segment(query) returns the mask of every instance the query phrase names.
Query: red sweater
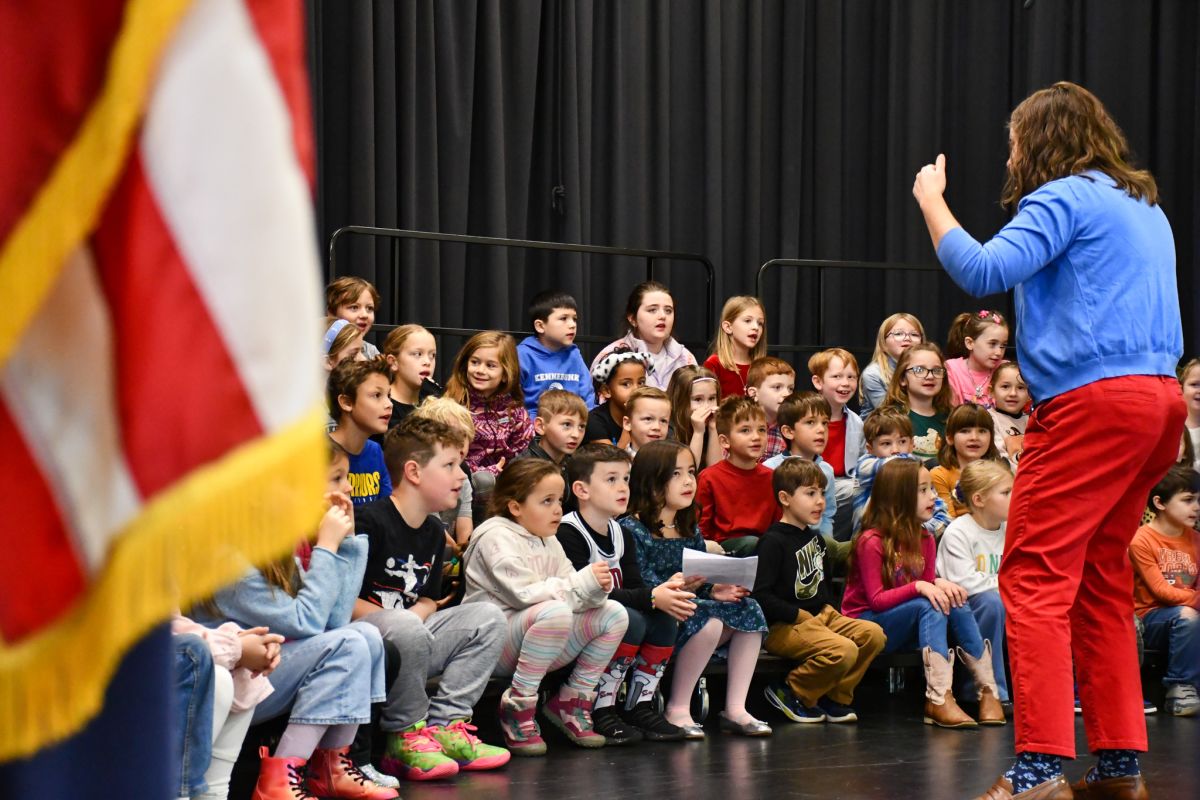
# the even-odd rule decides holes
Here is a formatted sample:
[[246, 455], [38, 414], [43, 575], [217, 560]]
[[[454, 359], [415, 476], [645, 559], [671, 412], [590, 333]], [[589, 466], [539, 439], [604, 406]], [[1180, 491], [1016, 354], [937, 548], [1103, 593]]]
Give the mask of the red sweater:
[[699, 474], [697, 500], [700, 507], [699, 524], [704, 538], [719, 542], [736, 537], [761, 534], [781, 516], [772, 491], [772, 470], [757, 463], [752, 469], [739, 469], [726, 460], [708, 467]]
[[935, 579], [936, 557], [936, 544], [933, 536], [926, 531], [921, 538], [921, 548], [924, 559], [924, 568], [921, 574], [912, 579], [907, 574], [898, 574], [893, 582], [893, 588], [885, 589], [883, 582], [883, 545], [877, 530], [870, 530], [862, 533], [856, 546], [854, 570], [848, 575], [842, 603], [842, 614], [849, 617], [859, 617], [865, 611], [882, 612], [917, 597], [915, 581], [922, 580], [932, 583]]
[[731, 371], [722, 366], [716, 354], [712, 354], [702, 365], [714, 373], [718, 380], [721, 392], [721, 398], [746, 394], [749, 364], [737, 364], [737, 371]]

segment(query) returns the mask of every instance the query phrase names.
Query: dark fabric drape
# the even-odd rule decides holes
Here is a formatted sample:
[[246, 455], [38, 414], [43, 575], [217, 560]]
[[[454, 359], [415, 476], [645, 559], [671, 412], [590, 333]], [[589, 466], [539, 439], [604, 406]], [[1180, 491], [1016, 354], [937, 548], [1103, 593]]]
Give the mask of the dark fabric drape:
[[[697, 252], [709, 255], [718, 269], [717, 298], [753, 291], [757, 265], [774, 257], [933, 263], [932, 247], [910, 192], [914, 173], [940, 151], [949, 157], [949, 203], [967, 230], [986, 239], [1007, 221], [997, 202], [1003, 181], [1009, 110], [1031, 91], [1060, 79], [1077, 80], [1097, 93], [1123, 127], [1140, 162], [1155, 172], [1175, 235], [1188, 351], [1195, 351], [1200, 300], [1196, 297], [1200, 8], [1190, 0], [1041, 0], [1029, 11], [1012, 2], [675, 0], [655, 2], [516, 0], [308, 1], [318, 149], [318, 216], [324, 241], [341, 225], [356, 224]], [[389, 245], [357, 240], [339, 251], [339, 272], [369, 277], [385, 295], [378, 321], [525, 329], [525, 302], [537, 290], [558, 285], [581, 301], [583, 333], [615, 334], [626, 293], [645, 273], [640, 261], [451, 245], [405, 244], [395, 255]], [[988, 306], [1008, 310], [1008, 298], [968, 299], [943, 274], [853, 272], [829, 275], [819, 300], [811, 273], [785, 269], [768, 277], [764, 288], [772, 343], [838, 343], [869, 352], [879, 320], [896, 309], [915, 312], [939, 341], [955, 312]], [[678, 261], [661, 270], [680, 307], [678, 334], [686, 341], [705, 343], [701, 273]], [[824, 330], [816, 330], [815, 303], [824, 302]]]

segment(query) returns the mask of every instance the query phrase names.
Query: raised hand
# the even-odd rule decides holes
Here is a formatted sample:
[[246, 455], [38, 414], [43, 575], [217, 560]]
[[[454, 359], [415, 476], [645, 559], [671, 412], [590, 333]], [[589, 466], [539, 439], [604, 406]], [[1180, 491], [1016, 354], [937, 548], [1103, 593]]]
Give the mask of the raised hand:
[[918, 203], [922, 204], [927, 200], [936, 197], [940, 197], [944, 194], [946, 186], [946, 159], [944, 154], [938, 154], [935, 163], [926, 165], [917, 173], [913, 187], [913, 194]]

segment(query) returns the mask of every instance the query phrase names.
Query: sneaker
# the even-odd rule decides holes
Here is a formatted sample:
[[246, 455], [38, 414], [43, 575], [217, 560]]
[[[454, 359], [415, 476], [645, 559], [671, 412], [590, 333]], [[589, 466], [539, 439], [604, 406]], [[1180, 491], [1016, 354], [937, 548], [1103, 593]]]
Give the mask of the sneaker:
[[625, 712], [624, 718], [626, 722], [640, 730], [646, 740], [655, 741], [681, 741], [686, 737], [683, 729], [669, 722], [661, 714], [654, 710], [654, 702], [649, 700], [637, 704], [631, 709]]
[[478, 729], [465, 719], [453, 721], [445, 726], [433, 726], [429, 728], [431, 736], [441, 747], [443, 753], [456, 762], [461, 770], [478, 771], [493, 769], [503, 766], [510, 760], [511, 754], [504, 748], [484, 743], [473, 733]]
[[1169, 687], [1166, 694], [1168, 713], [1174, 716], [1193, 716], [1200, 712], [1200, 700], [1195, 686], [1188, 684], [1176, 684]]
[[383, 773], [369, 763], [359, 767], [360, 772], [370, 780], [379, 785], [387, 788], [398, 789], [400, 785], [399, 780], [392, 776]]
[[848, 723], [857, 721], [857, 716], [853, 707], [835, 702], [827, 696], [821, 698], [817, 704], [818, 708], [825, 713], [826, 721], [832, 723]]
[[819, 709], [809, 708], [785, 685], [781, 683], [773, 683], [764, 688], [764, 694], [767, 700], [790, 720], [799, 723], [817, 723], [824, 722], [826, 718], [825, 713]]
[[460, 770], [456, 761], [443, 753], [441, 745], [432, 736], [433, 730], [423, 720], [403, 731], [389, 734], [384, 756], [380, 765], [383, 771], [396, 776], [419, 781], [451, 777]]
[[576, 745], [588, 748], [602, 747], [605, 743], [604, 737], [595, 731], [592, 718], [592, 704], [590, 698], [564, 685], [561, 690], [542, 706], [542, 712], [549, 722], [561, 731]]
[[611, 745], [617, 746], [641, 741], [644, 737], [641, 731], [629, 724], [619, 716], [615, 707], [611, 706], [594, 710], [592, 715], [593, 723], [593, 730], [604, 737], [606, 746]]
[[1077, 688], [1076, 690], [1074, 700], [1074, 714], [1082, 714], [1082, 710], [1083, 711], [1081, 702], [1079, 698]]
[[1157, 713], [1158, 709], [1155, 704], [1148, 700], [1144, 700], [1143, 705], [1144, 715], [1152, 715]]
[[513, 756], [543, 756], [546, 752], [546, 746], [535, 718], [537, 696], [515, 695], [510, 688], [505, 690], [501, 696], [498, 711], [498, 716], [506, 744]]

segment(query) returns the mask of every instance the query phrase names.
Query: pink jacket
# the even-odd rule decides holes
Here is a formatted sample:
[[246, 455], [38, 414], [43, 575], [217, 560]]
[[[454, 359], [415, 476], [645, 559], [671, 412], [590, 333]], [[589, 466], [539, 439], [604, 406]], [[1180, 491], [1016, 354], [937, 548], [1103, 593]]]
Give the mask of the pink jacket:
[[861, 534], [856, 546], [854, 570], [848, 575], [842, 603], [842, 615], [858, 618], [865, 610], [880, 613], [919, 596], [915, 585], [918, 579], [933, 583], [936, 577], [936, 544], [933, 536], [926, 531], [921, 537], [921, 545], [924, 567], [921, 574], [917, 576], [897, 575], [892, 588], [885, 588], [883, 581], [883, 544], [877, 531], [869, 529]]
[[499, 462], [502, 458], [509, 464], [526, 449], [533, 438], [533, 424], [525, 407], [510, 394], [496, 395], [486, 399], [478, 396], [474, 391], [470, 391], [468, 408], [472, 416], [476, 431], [467, 453], [466, 462], [472, 472], [486, 471], [495, 475], [500, 472]]
[[192, 634], [201, 637], [209, 646], [214, 664], [230, 672], [233, 679], [234, 697], [231, 710], [235, 712], [244, 711], [254, 707], [274, 691], [266, 676], [254, 675], [248, 668], [236, 667], [242, 656], [242, 646], [239, 634], [240, 628], [232, 622], [227, 622], [216, 628], [208, 628], [187, 618], [177, 614], [172, 622], [172, 634]]

